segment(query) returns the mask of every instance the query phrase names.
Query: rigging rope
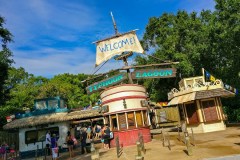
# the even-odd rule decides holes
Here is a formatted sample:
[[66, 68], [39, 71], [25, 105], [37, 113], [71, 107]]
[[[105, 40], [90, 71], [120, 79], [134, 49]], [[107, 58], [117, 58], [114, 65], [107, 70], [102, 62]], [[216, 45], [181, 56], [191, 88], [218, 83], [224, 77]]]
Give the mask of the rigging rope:
[[93, 75], [101, 69], [108, 61], [108, 60], [104, 62], [92, 75]]

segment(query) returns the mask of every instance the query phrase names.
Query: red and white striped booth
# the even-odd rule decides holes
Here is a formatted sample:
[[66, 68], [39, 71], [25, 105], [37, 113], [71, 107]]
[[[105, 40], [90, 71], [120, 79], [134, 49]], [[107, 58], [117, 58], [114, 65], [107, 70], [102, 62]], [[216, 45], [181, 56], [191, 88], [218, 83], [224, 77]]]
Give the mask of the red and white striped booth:
[[114, 135], [114, 139], [112, 139], [110, 143], [111, 147], [115, 145], [115, 137], [118, 136], [120, 145], [127, 146], [136, 144], [136, 142], [138, 139], [138, 135], [140, 132], [143, 136], [144, 142], [148, 142], [151, 141], [151, 136], [149, 127], [150, 123], [147, 108], [147, 106], [143, 104], [146, 103], [147, 95], [146, 90], [143, 86], [134, 84], [122, 84], [117, 86], [106, 88], [101, 94], [102, 106], [108, 106], [109, 111], [104, 114], [105, 123], [108, 123], [111, 131], [113, 131]]

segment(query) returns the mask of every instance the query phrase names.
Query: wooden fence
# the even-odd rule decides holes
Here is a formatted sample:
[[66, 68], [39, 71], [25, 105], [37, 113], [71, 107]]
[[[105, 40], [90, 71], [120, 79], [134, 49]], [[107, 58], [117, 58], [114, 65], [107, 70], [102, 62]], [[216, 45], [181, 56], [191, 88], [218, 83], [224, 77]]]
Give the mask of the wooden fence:
[[158, 128], [163, 127], [171, 126], [175, 126], [179, 125], [180, 121], [180, 119], [178, 107], [163, 107], [165, 108], [157, 109], [156, 108], [156, 113], [155, 118], [156, 116], [156, 122], [158, 126]]
[[11, 147], [14, 146], [16, 150], [19, 150], [19, 137], [18, 132], [12, 132], [4, 131], [0, 131], [0, 145], [2, 145], [4, 143], [8, 144], [10, 148]]

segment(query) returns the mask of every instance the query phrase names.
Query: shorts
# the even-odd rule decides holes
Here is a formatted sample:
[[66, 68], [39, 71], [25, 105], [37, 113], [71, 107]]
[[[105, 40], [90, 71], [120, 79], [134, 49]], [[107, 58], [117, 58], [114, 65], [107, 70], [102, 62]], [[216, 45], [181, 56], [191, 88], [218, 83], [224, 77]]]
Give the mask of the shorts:
[[58, 153], [55, 152], [55, 148], [52, 148], [52, 158], [57, 158], [58, 157]]
[[109, 140], [110, 136], [108, 135], [104, 135], [104, 144], [109, 144]]

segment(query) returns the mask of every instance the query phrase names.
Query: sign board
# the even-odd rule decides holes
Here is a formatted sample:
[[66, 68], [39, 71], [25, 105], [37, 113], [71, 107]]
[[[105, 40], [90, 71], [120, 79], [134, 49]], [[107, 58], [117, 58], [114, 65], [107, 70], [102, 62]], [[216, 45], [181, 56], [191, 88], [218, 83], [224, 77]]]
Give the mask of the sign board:
[[160, 111], [160, 122], [167, 122], [167, 116], [166, 111], [162, 111], [161, 113]]
[[100, 41], [96, 43], [96, 66], [97, 66], [103, 62], [108, 60], [112, 57], [116, 55], [118, 55], [124, 52], [130, 52], [130, 51], [139, 53], [143, 53], [144, 51], [136, 35], [135, 31], [133, 31], [127, 33], [104, 40]]
[[132, 74], [132, 78], [134, 79], [138, 79], [155, 78], [165, 78], [176, 77], [176, 69], [174, 68], [166, 68], [162, 69], [146, 69], [134, 71]]
[[127, 77], [125, 73], [120, 73], [122, 74], [117, 75], [101, 81], [99, 82], [94, 83], [94, 84], [87, 87], [86, 89], [88, 94], [91, 94], [107, 87], [112, 86], [121, 82], [126, 79], [127, 79]]

